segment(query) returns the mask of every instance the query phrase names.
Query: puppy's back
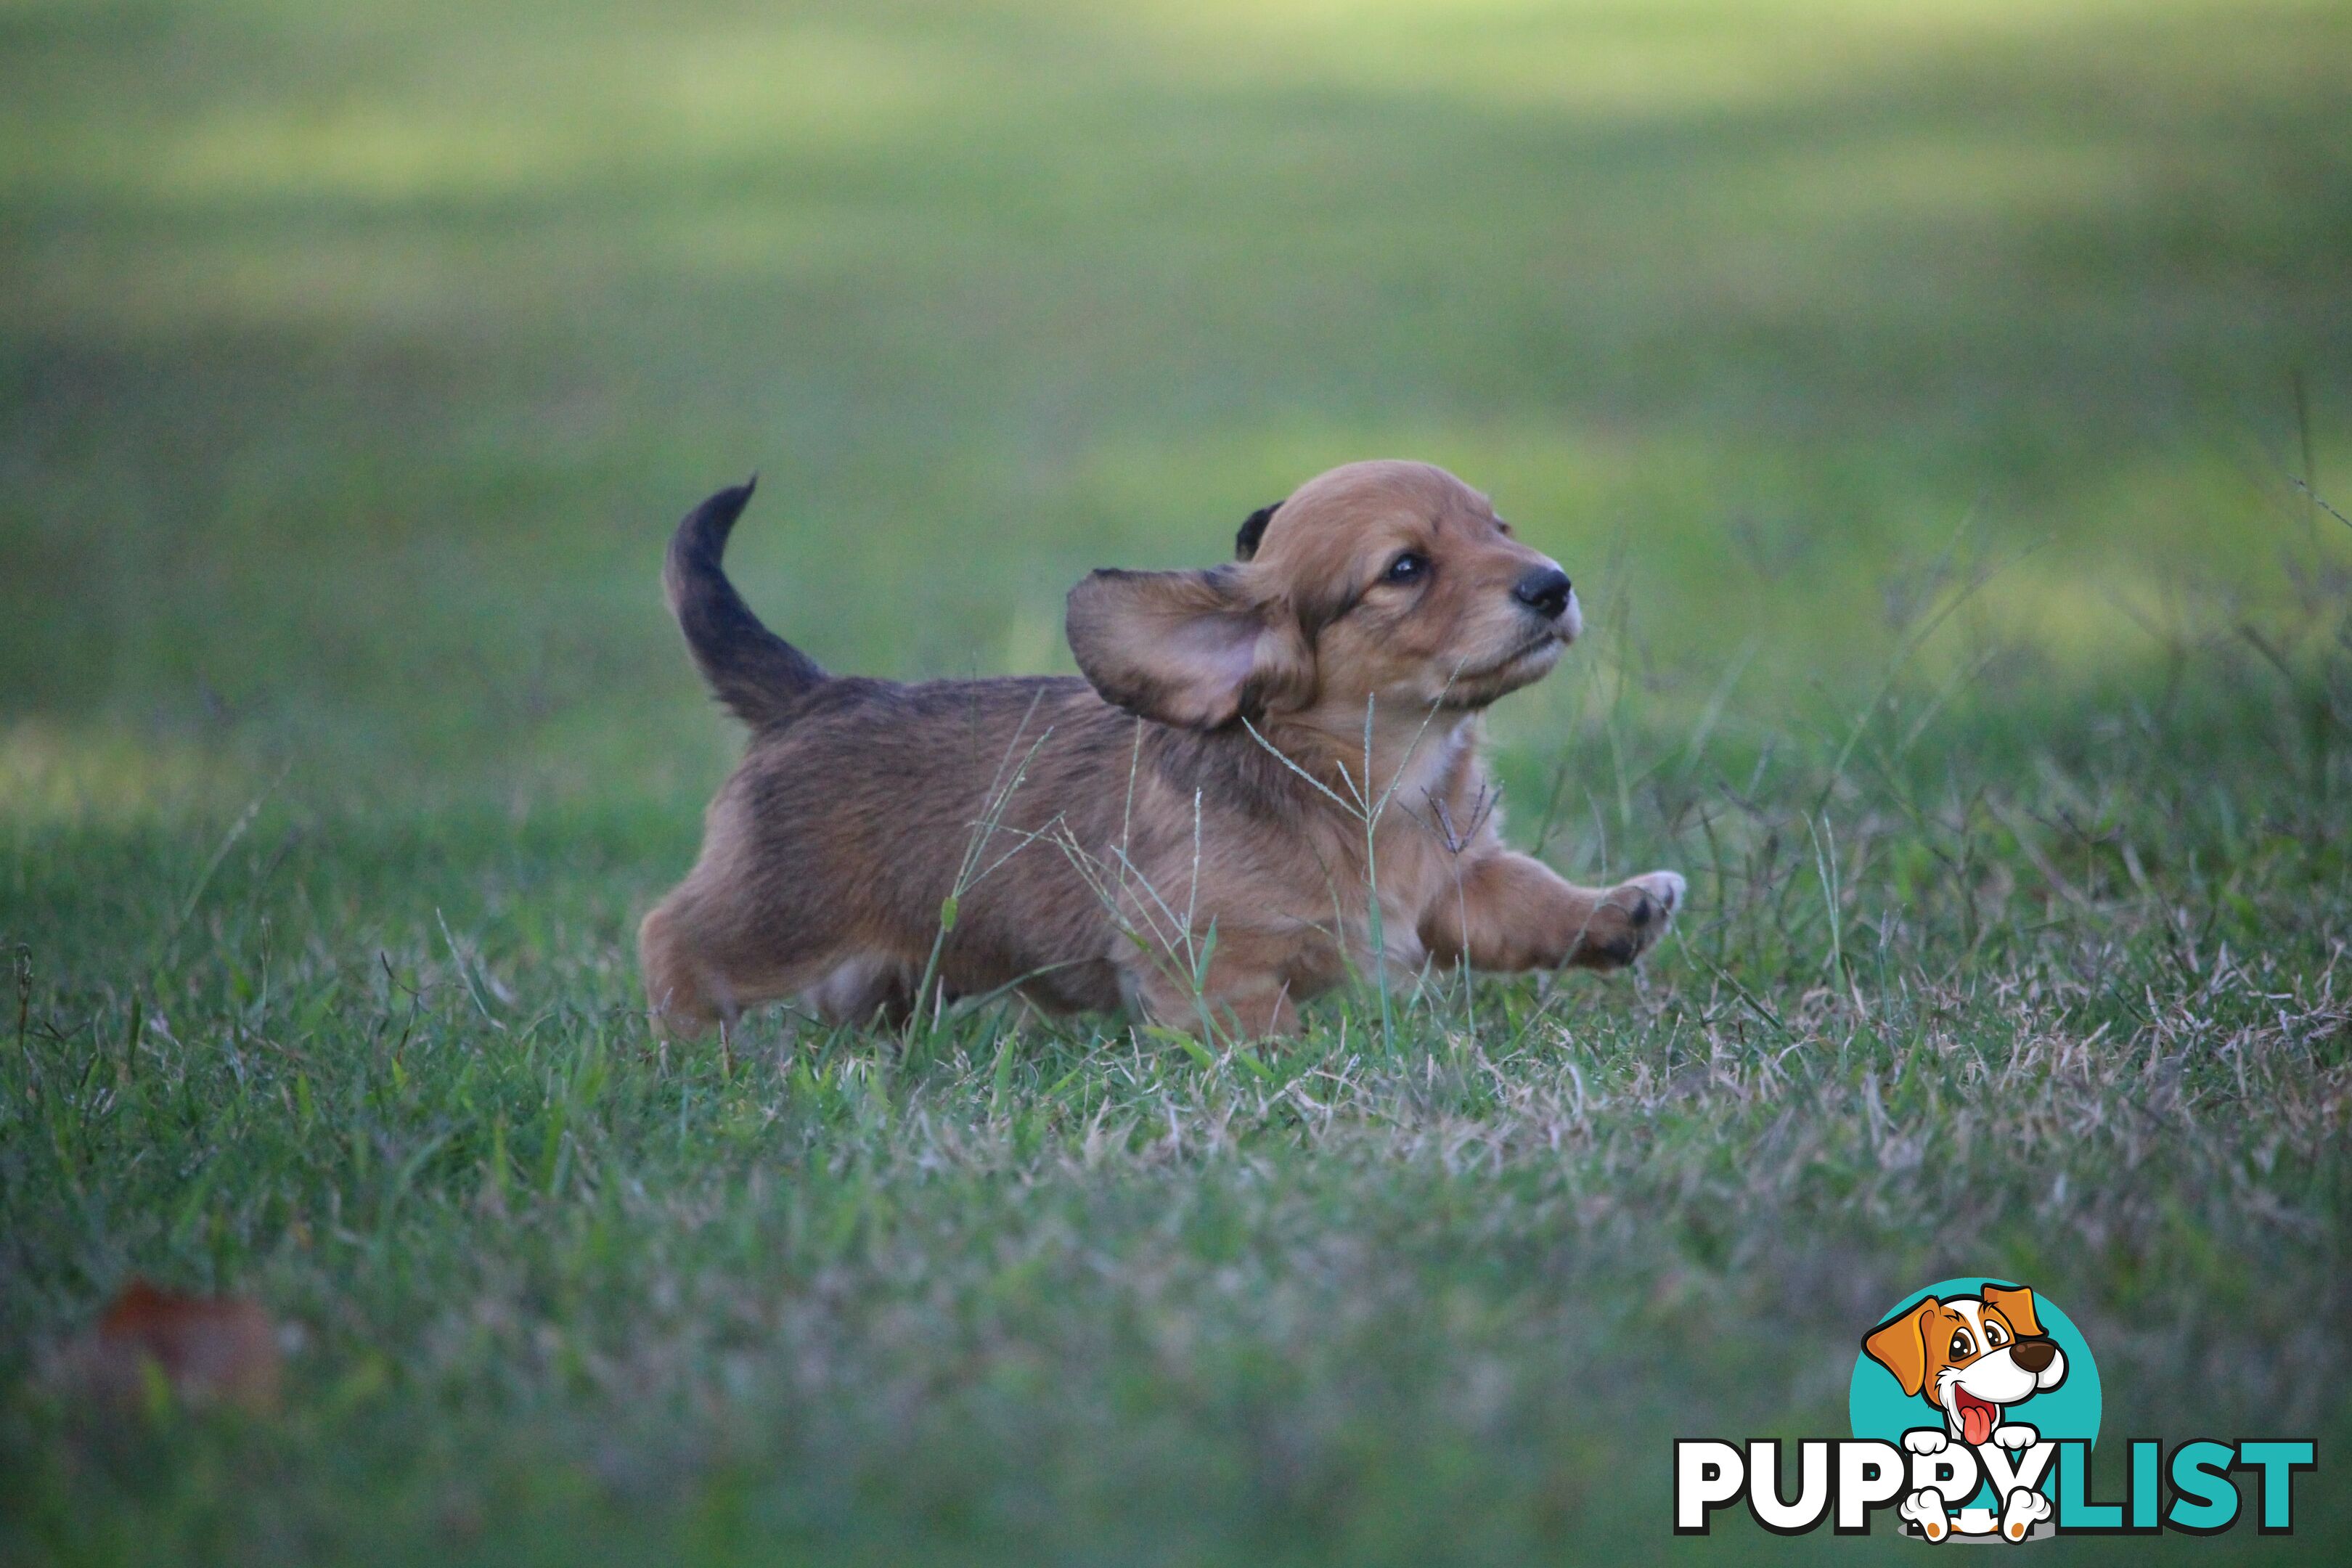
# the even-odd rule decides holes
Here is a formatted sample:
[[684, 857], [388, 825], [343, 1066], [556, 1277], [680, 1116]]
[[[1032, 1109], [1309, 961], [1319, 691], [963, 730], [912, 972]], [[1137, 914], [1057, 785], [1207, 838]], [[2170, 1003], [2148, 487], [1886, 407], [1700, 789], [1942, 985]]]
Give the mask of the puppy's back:
[[1113, 1007], [1121, 1000], [1109, 960], [1114, 925], [1088, 870], [1117, 838], [1136, 726], [1075, 678], [906, 684], [839, 677], [801, 695], [786, 725], [756, 731], [743, 761], [710, 806], [702, 859], [666, 907], [680, 939], [714, 956], [722, 969], [763, 977], [758, 988], [799, 989], [802, 971], [856, 954], [921, 970], [955, 899], [939, 973], [952, 994], [970, 994], [1035, 977], [1029, 989], [1062, 1007]]

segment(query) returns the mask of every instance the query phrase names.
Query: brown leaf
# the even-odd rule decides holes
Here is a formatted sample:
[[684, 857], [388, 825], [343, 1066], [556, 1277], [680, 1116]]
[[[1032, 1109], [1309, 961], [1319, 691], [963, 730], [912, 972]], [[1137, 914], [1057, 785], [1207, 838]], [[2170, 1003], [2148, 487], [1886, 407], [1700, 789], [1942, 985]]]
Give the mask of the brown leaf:
[[150, 1363], [158, 1370], [176, 1395], [193, 1404], [226, 1404], [260, 1414], [277, 1408], [282, 1361], [275, 1325], [259, 1303], [244, 1297], [196, 1297], [170, 1292], [134, 1278], [115, 1299], [72, 1359], [100, 1395], [120, 1403], [136, 1403], [148, 1384]]

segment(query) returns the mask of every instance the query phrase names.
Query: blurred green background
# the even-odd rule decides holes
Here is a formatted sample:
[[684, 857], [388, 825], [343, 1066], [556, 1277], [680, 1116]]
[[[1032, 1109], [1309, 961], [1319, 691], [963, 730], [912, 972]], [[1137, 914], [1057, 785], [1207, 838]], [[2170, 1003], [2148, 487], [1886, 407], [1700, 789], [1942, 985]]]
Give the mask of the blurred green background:
[[[1742, 698], [1879, 669], [1920, 570], [1947, 550], [2006, 566], [1962, 618], [2020, 653], [1990, 674], [2021, 694], [2151, 668], [2173, 596], [2267, 584], [2304, 505], [2284, 479], [2312, 461], [2325, 492], [2352, 362], [2352, 8], [2335, 3], [1546, 4], [1512, 0], [1206, 4], [508, 5], [0, 0], [0, 774], [16, 814], [120, 808], [291, 767], [310, 791], [689, 800], [713, 783], [735, 743], [692, 683], [655, 588], [665, 530], [698, 496], [756, 468], [767, 482], [737, 552], [740, 580], [769, 618], [833, 668], [908, 675], [1067, 668], [1059, 603], [1085, 568], [1213, 560], [1242, 514], [1332, 462], [1396, 453], [1454, 467], [1564, 563], [1624, 635], [1597, 650], [1648, 675], [1662, 704], [1699, 704], [1737, 668]], [[1542, 692], [1506, 709], [1506, 734], [1549, 722]]]

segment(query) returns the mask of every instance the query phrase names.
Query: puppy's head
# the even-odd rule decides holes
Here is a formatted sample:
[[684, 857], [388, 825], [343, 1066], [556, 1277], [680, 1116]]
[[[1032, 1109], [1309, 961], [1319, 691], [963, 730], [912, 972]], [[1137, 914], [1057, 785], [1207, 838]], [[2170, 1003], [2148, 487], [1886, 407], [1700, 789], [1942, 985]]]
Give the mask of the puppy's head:
[[1988, 1284], [1979, 1296], [1957, 1297], [1946, 1302], [1930, 1296], [1871, 1332], [1864, 1341], [1864, 1351], [1895, 1374], [1907, 1394], [1925, 1396], [1944, 1412], [1952, 1429], [1972, 1445], [1988, 1441], [2003, 1408], [2060, 1384], [2067, 1373], [2064, 1354], [2040, 1329], [2032, 1289]]
[[1414, 718], [1433, 707], [1474, 710], [1544, 675], [1580, 628], [1580, 614], [1568, 577], [1552, 560], [1514, 540], [1486, 498], [1440, 468], [1409, 461], [1370, 461], [1331, 469], [1243, 524], [1236, 562], [1201, 572], [1095, 572], [1070, 593], [1066, 631], [1082, 671], [1109, 702], [1160, 722], [1199, 729], [1318, 707], [1361, 715], [1367, 704]]

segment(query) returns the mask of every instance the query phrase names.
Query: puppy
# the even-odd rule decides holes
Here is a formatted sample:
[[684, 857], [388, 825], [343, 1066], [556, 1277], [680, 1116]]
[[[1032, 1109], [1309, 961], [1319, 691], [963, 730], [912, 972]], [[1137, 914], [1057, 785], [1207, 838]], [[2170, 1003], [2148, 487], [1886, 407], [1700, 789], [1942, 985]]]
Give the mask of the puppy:
[[752, 486], [719, 492], [683, 520], [670, 545], [664, 584], [694, 660], [718, 698], [751, 728], [748, 754], [709, 808], [699, 861], [640, 928], [644, 979], [657, 1022], [690, 1034], [769, 999], [794, 996], [828, 1021], [898, 1020], [959, 997], [1013, 992], [1048, 1012], [1122, 1008], [1203, 1037], [1260, 1037], [1295, 1032], [1298, 1004], [1359, 971], [1385, 978], [1433, 962], [1499, 971], [1628, 965], [1660, 935], [1686, 892], [1683, 878], [1660, 870], [1601, 891], [1573, 886], [1535, 859], [1505, 849], [1476, 749], [1483, 710], [1549, 671], [1581, 627], [1570, 580], [1553, 561], [1516, 541], [1483, 495], [1427, 464], [1376, 460], [1328, 471], [1242, 525], [1234, 563], [1193, 572], [1096, 571], [1069, 593], [1066, 631], [1084, 677], [899, 683], [826, 673], [758, 622], [721, 572], [721, 553]]

